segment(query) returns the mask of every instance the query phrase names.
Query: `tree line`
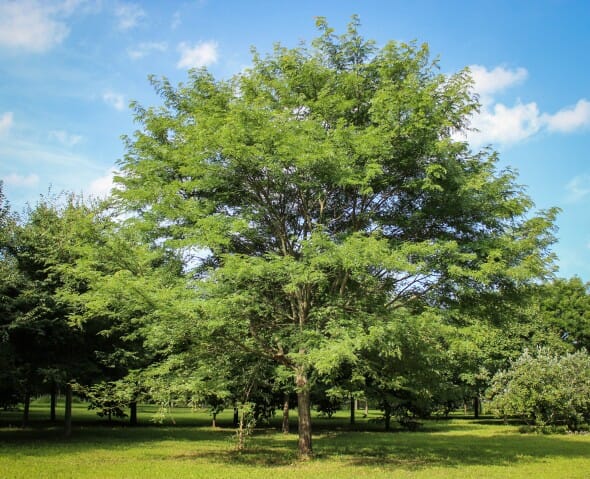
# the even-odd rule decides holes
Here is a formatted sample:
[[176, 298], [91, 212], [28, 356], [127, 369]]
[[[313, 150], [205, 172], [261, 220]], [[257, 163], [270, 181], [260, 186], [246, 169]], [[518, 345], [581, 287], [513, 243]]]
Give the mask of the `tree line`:
[[190, 71], [187, 83], [174, 88], [166, 78], [150, 78], [163, 103], [149, 108], [132, 104], [139, 130], [125, 139], [126, 149], [111, 197], [103, 202], [86, 201], [74, 195], [43, 198], [20, 216], [12, 212], [5, 197], [0, 195], [0, 400], [4, 406], [23, 402], [25, 422], [31, 396], [71, 385], [109, 418], [130, 408], [133, 422], [138, 400], [160, 403], [163, 415], [171, 404], [208, 404], [214, 417], [223, 407], [235, 407], [235, 423], [242, 425], [251, 417], [262, 419], [280, 406], [287, 417], [290, 405], [297, 404], [300, 455], [312, 455], [311, 411], [314, 406], [327, 413], [347, 401], [353, 406], [360, 397], [382, 409], [386, 429], [394, 419], [411, 428], [414, 418], [451, 410], [468, 401], [476, 408], [495, 374], [509, 367], [528, 348], [543, 346], [558, 354], [587, 348], [590, 335], [588, 287], [579, 279], [554, 279], [553, 231], [557, 209], [536, 212], [513, 171], [497, 169], [498, 155], [490, 148], [475, 152], [458, 138], [479, 106], [468, 70], [442, 75], [425, 45], [390, 42], [380, 48], [358, 34], [359, 20], [354, 16], [346, 32], [338, 36], [322, 17], [316, 21], [320, 36], [309, 45], [287, 48], [279, 45], [267, 56], [254, 52], [250, 68], [228, 80], [216, 79], [204, 69]]

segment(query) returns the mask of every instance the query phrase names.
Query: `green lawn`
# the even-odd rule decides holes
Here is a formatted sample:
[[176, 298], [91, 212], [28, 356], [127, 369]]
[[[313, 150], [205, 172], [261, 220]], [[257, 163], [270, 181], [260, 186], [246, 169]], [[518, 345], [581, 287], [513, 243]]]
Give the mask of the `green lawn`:
[[14, 426], [20, 422], [19, 414], [0, 411], [0, 478], [127, 478], [298, 478], [460, 478], [590, 478], [590, 435], [521, 435], [516, 426], [506, 426], [492, 420], [475, 421], [466, 419], [426, 421], [419, 432], [382, 432], [379, 424], [358, 418], [355, 431], [350, 430], [344, 413], [334, 419], [315, 418], [314, 449], [317, 457], [312, 461], [299, 463], [296, 454], [297, 434], [283, 435], [275, 428], [257, 429], [250, 439], [244, 453], [236, 454], [228, 412], [220, 417], [221, 428], [211, 429], [207, 413], [180, 409], [174, 413], [176, 424], [155, 425], [149, 422], [151, 415], [148, 407], [140, 411], [141, 426], [134, 429], [121, 424], [108, 425], [79, 404], [75, 406], [73, 437], [64, 439], [61, 428], [47, 424], [47, 404], [35, 403], [31, 413], [31, 426], [24, 429]]

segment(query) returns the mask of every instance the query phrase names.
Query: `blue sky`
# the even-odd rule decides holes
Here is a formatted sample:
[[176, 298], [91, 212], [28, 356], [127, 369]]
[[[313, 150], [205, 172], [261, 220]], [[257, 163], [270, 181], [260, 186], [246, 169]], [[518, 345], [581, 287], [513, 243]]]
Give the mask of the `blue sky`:
[[500, 153], [501, 166], [517, 169], [520, 180], [539, 209], [557, 206], [563, 210], [558, 219], [558, 242], [553, 250], [559, 255], [560, 276], [577, 276], [590, 281], [590, 62], [590, 2], [558, 0], [517, 1], [388, 0], [288, 1], [188, 0], [184, 1], [54, 0], [0, 0], [0, 174], [6, 195], [17, 212], [27, 203], [34, 204], [41, 194], [65, 190], [97, 195], [108, 191], [114, 164], [124, 153], [120, 135], [132, 133], [136, 126], [127, 104], [134, 99], [147, 106], [160, 102], [147, 81], [148, 74], [168, 77], [174, 84], [184, 80], [189, 67], [206, 66], [216, 77], [227, 78], [249, 65], [251, 45], [265, 54], [276, 41], [290, 47], [318, 36], [313, 18], [324, 15], [337, 31], [343, 31], [352, 14], [360, 14], [362, 34], [382, 45], [388, 40], [428, 42], [433, 56], [439, 56], [441, 71], [449, 74], [467, 66], [471, 67], [482, 103], [481, 113], [471, 123], [481, 131], [466, 138], [475, 149], [491, 143]]

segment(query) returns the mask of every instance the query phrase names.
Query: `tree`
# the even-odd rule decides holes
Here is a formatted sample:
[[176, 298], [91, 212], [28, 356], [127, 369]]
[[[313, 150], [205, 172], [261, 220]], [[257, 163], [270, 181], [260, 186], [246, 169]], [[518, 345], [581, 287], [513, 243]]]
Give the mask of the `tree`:
[[584, 283], [577, 276], [569, 279], [556, 279], [551, 282], [540, 285], [537, 290], [537, 297], [540, 313], [546, 324], [552, 328], [554, 333], [559, 336], [561, 340], [577, 350], [584, 348], [590, 350], [590, 302], [589, 285]]
[[[59, 270], [64, 264], [74, 260], [73, 245], [84, 232], [84, 223], [91, 210], [73, 196], [61, 198], [42, 198], [36, 206], [29, 209], [21, 223], [16, 225], [7, 247], [7, 257], [11, 258], [17, 279], [12, 292], [12, 311], [6, 326], [6, 341], [9, 345], [14, 369], [17, 376], [17, 389], [24, 403], [24, 423], [28, 418], [28, 407], [31, 394], [48, 390], [51, 394], [51, 419], [55, 421], [55, 397], [58, 385], [95, 371], [89, 349], [82, 332], [68, 323], [69, 306], [61, 301], [57, 293], [64, 280]], [[64, 204], [58, 203], [63, 198]]]
[[440, 74], [425, 45], [389, 43], [379, 49], [358, 34], [359, 19], [354, 17], [346, 33], [337, 37], [322, 17], [316, 22], [321, 34], [311, 45], [288, 49], [278, 45], [266, 58], [255, 52], [252, 67], [228, 81], [216, 80], [205, 70], [191, 70], [188, 84], [175, 88], [165, 79], [151, 79], [163, 99], [162, 107], [146, 109], [135, 103], [135, 117], [141, 128], [126, 144], [127, 152], [120, 165], [118, 196], [130, 214], [142, 219], [153, 240], [172, 248], [192, 248], [201, 252], [201, 261], [195, 267], [193, 286], [198, 324], [194, 334], [217, 345], [220, 354], [229, 347], [267, 357], [292, 371], [298, 395], [300, 456], [312, 455], [310, 401], [312, 371], [320, 365], [327, 370], [358, 361], [360, 346], [373, 326], [397, 320], [393, 310], [420, 304], [448, 307], [462, 289], [473, 293], [500, 292], [546, 274], [551, 258], [546, 249], [553, 239], [550, 233], [555, 210], [530, 216], [531, 201], [516, 183], [513, 171], [496, 171], [497, 156], [491, 149], [473, 153], [465, 143], [454, 140], [454, 133], [464, 130], [478, 106], [467, 69], [452, 75]]

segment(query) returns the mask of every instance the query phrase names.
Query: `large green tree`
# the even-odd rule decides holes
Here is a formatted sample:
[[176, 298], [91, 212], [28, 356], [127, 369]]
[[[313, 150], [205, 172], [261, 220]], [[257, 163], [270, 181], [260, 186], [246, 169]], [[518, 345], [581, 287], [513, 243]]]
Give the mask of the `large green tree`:
[[358, 34], [358, 19], [354, 18], [345, 34], [337, 36], [322, 18], [316, 22], [321, 34], [311, 45], [288, 49], [279, 45], [267, 56], [254, 53], [251, 67], [230, 80], [217, 80], [205, 70], [191, 70], [188, 83], [175, 88], [166, 80], [151, 79], [164, 104], [154, 109], [135, 105], [136, 120], [142, 127], [127, 143], [127, 154], [120, 164], [118, 197], [153, 235], [153, 240], [174, 248], [190, 248], [201, 255], [195, 266], [193, 290], [198, 299], [195, 333], [222, 352], [230, 348], [271, 358], [292, 372], [298, 393], [300, 455], [311, 456], [310, 378], [315, 367], [328, 371], [345, 362], [356, 363], [365, 338], [382, 323], [397, 320], [392, 311], [404, 307], [410, 310], [436, 306], [447, 307], [468, 289], [475, 299], [488, 290], [498, 293], [546, 273], [553, 211], [531, 217], [531, 201], [516, 183], [513, 171], [497, 171], [494, 151], [472, 152], [466, 143], [454, 140], [454, 134], [464, 130], [478, 106], [467, 69], [451, 75], [441, 74], [426, 45], [388, 43], [379, 49]]

